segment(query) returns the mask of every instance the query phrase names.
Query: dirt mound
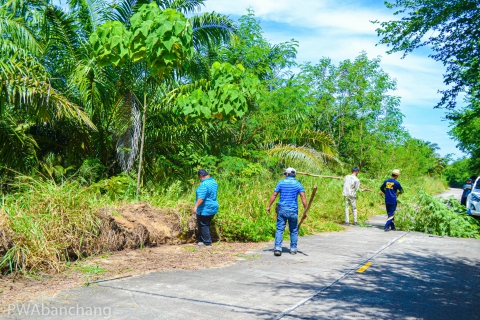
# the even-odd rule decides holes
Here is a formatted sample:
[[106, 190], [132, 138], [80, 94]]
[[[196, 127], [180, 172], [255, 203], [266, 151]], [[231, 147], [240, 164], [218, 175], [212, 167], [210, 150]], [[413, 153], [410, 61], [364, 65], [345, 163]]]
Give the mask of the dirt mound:
[[99, 212], [99, 216], [102, 222], [102, 226], [97, 241], [96, 247], [100, 250], [106, 250], [113, 251], [125, 249], [131, 249], [148, 246], [153, 247], [164, 244], [178, 244], [192, 242], [195, 232], [195, 221], [193, 216], [187, 223], [182, 225], [180, 215], [174, 210], [164, 210], [152, 207], [145, 203], [136, 203], [117, 208], [104, 209]]

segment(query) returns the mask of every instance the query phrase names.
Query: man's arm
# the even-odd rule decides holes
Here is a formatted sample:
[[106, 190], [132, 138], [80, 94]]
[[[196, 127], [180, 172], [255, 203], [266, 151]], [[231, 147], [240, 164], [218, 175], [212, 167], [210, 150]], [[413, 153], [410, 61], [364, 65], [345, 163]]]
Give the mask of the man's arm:
[[307, 207], [308, 206], [305, 192], [301, 192], [300, 195], [302, 203], [304, 207], [305, 210]]
[[380, 195], [385, 196], [385, 181], [380, 188], [381, 193], [380, 191], [379, 193]]
[[404, 191], [401, 185], [400, 184], [399, 182], [399, 187], [397, 192], [396, 194], [397, 198], [401, 193], [402, 195]]
[[207, 189], [204, 184], [200, 184], [197, 189], [196, 192], [196, 196], [197, 200], [192, 211], [194, 213], [196, 213], [197, 209], [206, 198], [207, 196]]
[[384, 194], [385, 194], [385, 190], [386, 186], [385, 181], [380, 188], [381, 192]]
[[198, 208], [204, 200], [204, 199], [199, 198], [198, 200], [197, 198], [197, 201], [192, 211], [193, 213], [197, 213], [196, 212]]
[[275, 200], [278, 194], [278, 192], [273, 192], [272, 196], [270, 198], [267, 208], [267, 213], [269, 213], [271, 208], [271, 206]]
[[356, 191], [360, 190], [361, 192], [360, 187], [360, 180], [357, 179], [355, 182], [355, 191]]

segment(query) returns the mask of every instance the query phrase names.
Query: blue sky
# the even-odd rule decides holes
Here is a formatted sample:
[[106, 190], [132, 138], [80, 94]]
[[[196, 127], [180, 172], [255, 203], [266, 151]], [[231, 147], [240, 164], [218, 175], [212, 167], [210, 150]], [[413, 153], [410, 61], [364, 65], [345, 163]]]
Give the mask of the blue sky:
[[330, 57], [334, 63], [347, 59], [353, 60], [364, 50], [371, 59], [380, 55], [382, 62], [382, 69], [397, 80], [397, 90], [391, 94], [401, 97], [401, 111], [405, 115], [404, 126], [413, 137], [436, 143], [440, 148], [439, 153], [443, 156], [454, 153], [457, 158], [463, 155], [456, 147], [456, 143], [448, 135], [449, 127], [448, 122], [444, 121], [445, 111], [433, 108], [441, 98], [437, 91], [445, 88], [442, 75], [445, 69], [442, 64], [428, 58], [429, 49], [425, 48], [414, 52], [403, 59], [401, 54], [388, 55], [386, 46], [376, 45], [379, 40], [375, 33], [376, 26], [368, 21], [375, 20], [384, 21], [393, 20], [393, 11], [384, 7], [384, 0], [363, 1], [359, 0], [340, 1], [326, 0], [206, 0], [204, 11], [214, 11], [229, 15], [234, 19], [247, 13], [247, 8], [252, 8], [260, 21], [266, 38], [272, 43], [284, 42], [293, 38], [299, 41], [297, 63], [309, 62], [316, 63], [323, 57]]

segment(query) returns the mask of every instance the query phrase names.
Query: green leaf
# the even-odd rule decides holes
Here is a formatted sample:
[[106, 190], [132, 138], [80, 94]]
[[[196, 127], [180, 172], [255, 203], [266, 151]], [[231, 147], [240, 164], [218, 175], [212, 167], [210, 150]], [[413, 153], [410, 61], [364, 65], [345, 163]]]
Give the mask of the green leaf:
[[151, 27], [152, 27], [153, 23], [152, 21], [144, 21], [140, 26], [138, 30], [142, 33], [145, 38], [147, 38], [149, 36]]
[[234, 110], [233, 106], [229, 103], [225, 103], [223, 106], [224, 112], [226, 115], [229, 115], [232, 110]]
[[172, 51], [172, 48], [177, 39], [175, 36], [170, 36], [164, 39], [163, 38], [163, 43], [168, 51]]
[[111, 42], [111, 47], [113, 47], [117, 46], [117, 45], [122, 43], [122, 38], [120, 36], [116, 35], [112, 37]]
[[173, 64], [173, 63], [176, 59], [176, 58], [175, 54], [171, 53], [169, 53], [164, 55], [164, 62], [166, 65]]
[[174, 27], [174, 31], [175, 35], [180, 36], [184, 31], [186, 27], [187, 23], [187, 21], [177, 20], [175, 23]]

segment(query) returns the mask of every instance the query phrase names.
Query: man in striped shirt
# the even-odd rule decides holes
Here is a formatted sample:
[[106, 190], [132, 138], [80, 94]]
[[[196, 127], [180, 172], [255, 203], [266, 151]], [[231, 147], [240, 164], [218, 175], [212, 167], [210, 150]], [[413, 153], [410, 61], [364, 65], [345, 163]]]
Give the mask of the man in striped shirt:
[[210, 225], [214, 215], [218, 212], [219, 204], [217, 199], [218, 185], [214, 178], [213, 179], [206, 170], [200, 169], [197, 174], [199, 179], [201, 182], [196, 191], [196, 196], [195, 205], [193, 209], [193, 213], [196, 213], [196, 217], [199, 231], [199, 241], [197, 244], [200, 246], [212, 246], [212, 241], [210, 233]]
[[303, 206], [307, 209], [307, 202], [304, 188], [300, 182], [296, 180], [296, 170], [293, 168], [287, 168], [285, 172], [286, 178], [279, 181], [269, 201], [267, 209], [267, 213], [269, 213], [272, 205], [279, 193], [280, 195], [278, 206], [274, 251], [274, 256], [281, 256], [282, 250], [283, 233], [287, 222], [288, 221], [290, 233], [290, 254], [297, 254], [298, 228], [298, 195], [300, 195]]

